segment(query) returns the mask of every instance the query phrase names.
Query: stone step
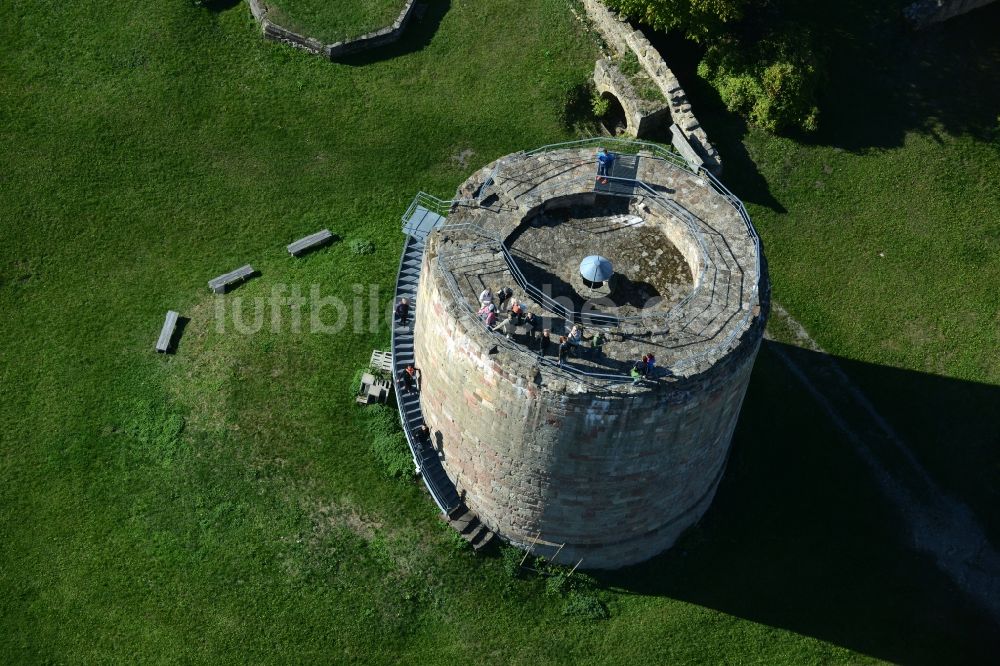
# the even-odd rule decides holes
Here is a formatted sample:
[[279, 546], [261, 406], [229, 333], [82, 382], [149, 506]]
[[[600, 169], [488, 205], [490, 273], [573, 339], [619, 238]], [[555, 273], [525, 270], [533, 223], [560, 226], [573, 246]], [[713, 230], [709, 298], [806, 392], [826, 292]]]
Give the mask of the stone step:
[[479, 522], [475, 515], [467, 510], [463, 505], [458, 508], [464, 512], [454, 518], [446, 518], [447, 522], [457, 531], [461, 534], [472, 530]]
[[484, 531], [487, 531], [485, 526], [477, 520], [475, 526], [471, 529], [460, 533], [463, 539], [464, 539], [471, 544], [479, 539]]
[[473, 549], [478, 552], [485, 548], [493, 539], [495, 535], [492, 531], [484, 529], [479, 539], [472, 542]]

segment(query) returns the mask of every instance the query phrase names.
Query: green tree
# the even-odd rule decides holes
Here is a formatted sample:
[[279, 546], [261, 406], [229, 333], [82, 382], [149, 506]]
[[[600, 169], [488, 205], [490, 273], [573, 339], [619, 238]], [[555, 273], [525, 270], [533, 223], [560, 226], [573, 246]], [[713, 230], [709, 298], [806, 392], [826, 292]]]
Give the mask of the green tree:
[[663, 31], [679, 32], [689, 39], [705, 44], [705, 54], [697, 72], [714, 86], [729, 109], [742, 115], [753, 124], [773, 132], [790, 129], [812, 131], [817, 128], [819, 111], [816, 102], [822, 65], [820, 52], [811, 39], [809, 30], [790, 17], [788, 0], [603, 0], [608, 7], [633, 20]]
[[737, 22], [743, 17], [745, 9], [751, 0], [605, 0], [605, 5], [629, 18], [663, 31], [680, 31], [688, 38], [700, 42], [720, 35], [725, 29], [725, 24]]
[[817, 129], [819, 112], [815, 103], [820, 81], [820, 70], [815, 49], [810, 48], [809, 36], [803, 33], [795, 40], [780, 36], [763, 40], [750, 47], [735, 39], [721, 39], [708, 46], [705, 56], [698, 67], [698, 73], [715, 87], [729, 110], [739, 113], [754, 124], [772, 132], [789, 129], [812, 131]]

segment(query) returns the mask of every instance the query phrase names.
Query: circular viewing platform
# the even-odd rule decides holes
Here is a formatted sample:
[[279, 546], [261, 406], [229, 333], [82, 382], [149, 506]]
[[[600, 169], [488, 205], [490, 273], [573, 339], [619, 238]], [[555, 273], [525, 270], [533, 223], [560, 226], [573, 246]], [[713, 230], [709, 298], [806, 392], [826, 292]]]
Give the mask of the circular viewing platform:
[[[481, 169], [463, 184], [446, 223], [428, 238], [428, 252], [448, 293], [444, 300], [453, 316], [466, 320], [469, 330], [504, 356], [504, 366], [527, 377], [539, 373], [566, 380], [568, 375], [599, 378], [626, 377], [637, 358], [653, 352], [660, 367], [677, 376], [691, 375], [716, 362], [734, 348], [760, 312], [760, 248], [741, 204], [710, 176], [690, 173], [680, 162], [646, 152], [618, 155], [606, 183], [598, 179], [593, 147], [513, 154]], [[517, 301], [543, 321], [533, 330], [523, 325], [500, 333], [488, 330], [477, 315], [481, 291], [511, 288]], [[584, 346], [559, 368], [538, 358], [536, 337], [541, 328], [548, 328], [555, 343], [575, 325], [584, 331]], [[612, 278], [598, 288], [581, 278], [580, 261], [591, 254], [608, 258], [615, 269]], [[600, 354], [590, 352], [589, 339], [600, 329], [607, 339]], [[499, 324], [507, 314], [499, 312]]]

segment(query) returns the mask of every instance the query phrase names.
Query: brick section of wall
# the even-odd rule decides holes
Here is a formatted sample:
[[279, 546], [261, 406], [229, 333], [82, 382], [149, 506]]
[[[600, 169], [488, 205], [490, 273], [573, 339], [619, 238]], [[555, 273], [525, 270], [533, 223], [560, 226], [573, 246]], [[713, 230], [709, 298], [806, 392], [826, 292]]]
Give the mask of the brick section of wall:
[[[421, 405], [427, 423], [441, 443], [444, 467], [467, 503], [489, 527], [511, 542], [525, 547], [538, 532], [547, 543], [565, 544], [558, 561], [575, 562], [582, 557], [584, 568], [613, 568], [647, 559], [672, 545], [682, 531], [697, 521], [709, 505], [724, 469], [733, 433], [761, 337], [760, 329], [744, 336], [740, 345], [703, 373], [678, 381], [624, 391], [585, 391], [578, 385], [546, 386], [526, 362], [511, 366], [467, 333], [467, 327], [478, 325], [473, 318], [459, 315], [436, 267], [433, 234], [422, 264], [415, 328], [415, 356], [422, 375]], [[552, 556], [556, 546], [535, 546], [534, 552]]]

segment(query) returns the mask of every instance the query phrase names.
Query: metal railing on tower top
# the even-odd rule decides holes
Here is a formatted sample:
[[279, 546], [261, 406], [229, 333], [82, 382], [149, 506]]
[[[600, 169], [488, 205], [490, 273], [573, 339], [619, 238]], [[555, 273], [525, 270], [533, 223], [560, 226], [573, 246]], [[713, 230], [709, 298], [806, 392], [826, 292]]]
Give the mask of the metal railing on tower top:
[[[593, 312], [580, 312], [567, 308], [529, 282], [517, 266], [517, 262], [501, 238], [472, 222], [449, 224], [446, 219], [459, 206], [479, 207], [505, 170], [520, 159], [551, 151], [604, 146], [618, 153], [644, 155], [650, 158], [663, 160], [684, 172], [700, 178], [729, 203], [740, 217], [753, 246], [753, 267], [752, 300], [759, 300], [759, 282], [761, 275], [760, 239], [742, 202], [712, 174], [703, 167], [693, 171], [682, 157], [661, 145], [642, 141], [605, 137], [584, 139], [547, 145], [528, 151], [516, 153], [499, 160], [477, 191], [475, 198], [445, 200], [423, 192], [417, 194], [402, 218], [405, 225], [420, 207], [444, 218], [443, 231], [475, 233], [494, 246], [502, 254], [514, 280], [538, 305], [569, 322], [581, 321], [591, 326], [610, 329], [650, 318], [646, 315], [620, 317]], [[639, 178], [627, 179], [608, 177], [632, 185], [642, 191], [644, 197], [658, 205], [686, 226], [698, 243], [706, 270], [711, 268], [704, 235], [688, 211]], [[742, 318], [726, 337], [717, 344], [674, 363], [672, 368], [678, 370], [688, 367], [730, 346], [748, 327], [754, 315], [753, 308], [744, 308]], [[591, 372], [562, 364], [561, 369], [602, 382], [619, 383], [630, 379], [627, 375]], [[447, 269], [448, 283], [456, 298], [471, 315], [476, 316], [475, 310], [462, 293], [451, 271]], [[698, 280], [691, 293], [670, 311], [677, 312], [694, 297], [702, 285]], [[497, 332], [492, 332], [499, 344], [524, 351]], [[533, 190], [533, 196], [544, 195], [549, 189]], [[448, 257], [440, 254], [437, 259], [447, 267]]]

